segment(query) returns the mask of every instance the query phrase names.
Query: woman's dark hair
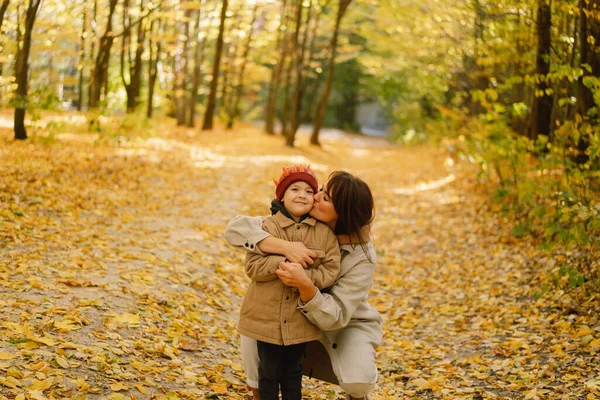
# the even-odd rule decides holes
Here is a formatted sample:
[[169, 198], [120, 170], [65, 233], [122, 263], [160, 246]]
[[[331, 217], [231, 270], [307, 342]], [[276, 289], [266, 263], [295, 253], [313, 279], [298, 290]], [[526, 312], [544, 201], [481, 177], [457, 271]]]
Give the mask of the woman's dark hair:
[[356, 236], [361, 244], [367, 241], [362, 227], [370, 225], [374, 218], [374, 200], [369, 186], [361, 179], [345, 171], [335, 171], [330, 174], [327, 182], [326, 193], [331, 200], [338, 216], [338, 220], [336, 224], [335, 231], [335, 235], [345, 235]]

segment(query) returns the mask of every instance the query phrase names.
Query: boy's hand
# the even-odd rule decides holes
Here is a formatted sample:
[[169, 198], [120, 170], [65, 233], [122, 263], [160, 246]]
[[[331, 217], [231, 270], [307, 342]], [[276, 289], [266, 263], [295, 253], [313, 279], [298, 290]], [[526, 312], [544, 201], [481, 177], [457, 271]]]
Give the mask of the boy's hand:
[[302, 302], [305, 303], [309, 302], [317, 294], [317, 288], [309, 278], [305, 269], [301, 265], [297, 263], [281, 262], [276, 272], [276, 273], [284, 285], [298, 288]]
[[308, 268], [308, 266], [313, 264], [316, 257], [316, 253], [308, 248], [301, 242], [287, 242], [286, 247], [283, 254], [289, 262], [301, 264], [303, 268]]
[[311, 283], [304, 269], [301, 265], [297, 263], [287, 262], [281, 262], [278, 269], [276, 273], [281, 281], [287, 286], [298, 287], [304, 284]]

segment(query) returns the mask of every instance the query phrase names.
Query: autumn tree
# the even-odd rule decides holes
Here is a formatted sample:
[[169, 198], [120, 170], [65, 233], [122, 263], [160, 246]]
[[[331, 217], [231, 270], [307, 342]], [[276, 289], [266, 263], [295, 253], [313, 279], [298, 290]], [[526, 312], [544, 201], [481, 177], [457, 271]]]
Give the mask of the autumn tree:
[[10, 1], [11, 0], [2, 0], [2, 2], [0, 6], [0, 30], [1, 30], [3, 23], [5, 14], [8, 8]]
[[275, 133], [275, 124], [277, 97], [282, 73], [288, 51], [288, 42], [286, 39], [288, 18], [287, 20], [288, 10], [287, 5], [288, 0], [282, 0], [281, 3], [279, 25], [277, 29], [277, 38], [276, 51], [278, 52], [276, 61], [272, 68], [265, 108], [265, 130], [267, 134], [274, 135]]
[[29, 58], [31, 45], [32, 33], [34, 25], [42, 0], [29, 0], [28, 6], [25, 15], [25, 28], [21, 44], [17, 53], [15, 71], [16, 81], [17, 87], [15, 95], [14, 132], [14, 138], [20, 140], [27, 139], [27, 135], [24, 121], [27, 105], [28, 84]]
[[196, 106], [198, 99], [198, 93], [201, 81], [202, 65], [204, 58], [209, 26], [206, 22], [207, 18], [207, 9], [206, 0], [202, 0], [200, 4], [200, 8], [197, 13], [196, 27], [196, 31], [194, 43], [194, 50], [192, 80], [189, 105], [187, 127], [195, 127]]
[[306, 17], [306, 21], [304, 24], [304, 29], [301, 43], [296, 50], [295, 79], [294, 91], [292, 95], [292, 106], [290, 116], [290, 130], [288, 134], [289, 142], [294, 143], [295, 135], [300, 124], [300, 115], [302, 102], [302, 98], [304, 91], [304, 70], [311, 21], [313, 13], [313, 1], [309, 0], [307, 7]]
[[253, 8], [250, 21], [248, 24], [247, 32], [245, 34], [245, 40], [243, 44], [239, 70], [238, 70], [232, 86], [232, 93], [230, 94], [228, 104], [226, 104], [226, 112], [227, 116], [226, 129], [232, 129], [234, 122], [238, 117], [240, 113], [240, 103], [243, 93], [245, 81], [245, 74], [248, 62], [254, 31], [254, 25], [257, 19], [258, 7], [258, 3], [256, 3]]
[[151, 21], [149, 30], [148, 39], [149, 58], [148, 61], [148, 92], [146, 118], [152, 118], [154, 109], [154, 94], [158, 73], [158, 69], [162, 47], [162, 42], [161, 38], [163, 21], [159, 16]]
[[330, 54], [326, 80], [325, 81], [323, 91], [317, 106], [313, 123], [313, 131], [310, 140], [311, 144], [319, 145], [319, 133], [323, 123], [326, 109], [331, 89], [335, 66], [335, 60], [339, 33], [341, 21], [346, 11], [352, 0], [339, 0], [337, 15], [335, 21], [335, 26], [330, 45]]
[[177, 37], [175, 56], [173, 59], [174, 65], [174, 92], [173, 94], [175, 110], [175, 116], [177, 121], [177, 125], [181, 126], [186, 124], [187, 99], [188, 95], [187, 91], [187, 87], [189, 80], [188, 69], [190, 38], [190, 29], [192, 10], [186, 6], [189, 3], [184, 3], [186, 7], [183, 14], [177, 22], [179, 33]]
[[[10, 0], [2, 0], [2, 4], [0, 6], [0, 37], [2, 34], [2, 29], [4, 18], [10, 2]], [[0, 60], [0, 77], [2, 76], [3, 64], [2, 60]], [[0, 42], [0, 49], [4, 51], [4, 43]], [[1, 92], [0, 95], [1, 97]]]
[[[127, 101], [126, 110], [130, 113], [136, 109], [140, 100], [142, 69], [143, 64], [142, 59], [147, 28], [146, 20], [142, 19], [137, 22], [137, 32], [134, 39], [132, 24], [130, 0], [124, 0], [123, 9], [123, 21], [122, 46], [120, 56], [120, 75], [127, 94]], [[146, 7], [145, 0], [140, 0], [138, 15], [142, 15]], [[129, 80], [127, 78], [125, 72], [125, 67], [126, 63], [128, 67], [127, 73]]]
[[538, 7], [536, 24], [537, 28], [536, 79], [536, 88], [532, 108], [530, 138], [535, 139], [540, 135], [551, 136], [552, 93], [548, 83], [548, 75], [550, 71], [551, 37], [551, 0], [538, 0]]
[[111, 52], [112, 47], [115, 37], [113, 30], [113, 16], [115, 12], [118, 0], [109, 0], [108, 13], [106, 26], [104, 32], [98, 41], [98, 51], [95, 57], [93, 68], [90, 74], [90, 93], [89, 104], [90, 108], [95, 108], [99, 107], [102, 94], [102, 90], [106, 91], [108, 76], [108, 71]]
[[[595, 125], [598, 125], [598, 107], [594, 100], [594, 94], [591, 89], [600, 76], [600, 18], [598, 13], [600, 12], [600, 1], [596, 0], [579, 0], [580, 16], [580, 53], [581, 67], [583, 74], [578, 80], [577, 93], [578, 114], [583, 120], [588, 121]], [[575, 158], [578, 163], [582, 164], [588, 161], [589, 157], [586, 153], [590, 143], [590, 136], [588, 130], [584, 130], [576, 142], [577, 154]]]
[[88, 34], [87, 35], [88, 23], [88, 1], [84, 0], [82, 7], [82, 25], [80, 39], [80, 59], [78, 67], [79, 72], [78, 89], [78, 93], [77, 110], [81, 111], [83, 106], [84, 80], [85, 63], [86, 57], [85, 51]]
[[217, 38], [215, 54], [213, 64], [212, 77], [209, 96], [208, 97], [204, 119], [202, 127], [202, 130], [211, 130], [213, 127], [213, 121], [216, 104], [216, 99], [220, 69], [220, 65], [224, 39], [225, 23], [227, 15], [228, 0], [222, 0], [222, 4], [219, 29], [218, 37]]

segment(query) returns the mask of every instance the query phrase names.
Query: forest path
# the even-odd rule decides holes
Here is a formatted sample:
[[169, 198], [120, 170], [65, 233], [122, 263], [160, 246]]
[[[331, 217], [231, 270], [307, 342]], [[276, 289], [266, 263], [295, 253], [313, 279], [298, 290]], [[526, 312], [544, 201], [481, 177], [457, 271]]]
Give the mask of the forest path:
[[[274, 189], [271, 179], [279, 175], [281, 166], [297, 163], [311, 164], [322, 181], [332, 170], [347, 169], [369, 182], [376, 199], [377, 217], [372, 234], [378, 254], [378, 265], [370, 301], [385, 317], [385, 338], [378, 357], [380, 377], [373, 399], [410, 398], [577, 398], [597, 392], [600, 381], [597, 318], [551, 306], [535, 298], [535, 266], [545, 261], [529, 241], [512, 239], [509, 226], [493, 211], [488, 197], [478, 194], [470, 172], [458, 168], [452, 175], [446, 168], [444, 151], [428, 146], [406, 147], [390, 145], [381, 139], [325, 131], [321, 148], [308, 145], [308, 136], [299, 135], [297, 149], [283, 148], [281, 137], [270, 137], [249, 126], [232, 131], [197, 132], [158, 122], [141, 138], [129, 138], [114, 131], [100, 135], [76, 134], [65, 127], [53, 137], [39, 137], [31, 143], [12, 143], [9, 130], [0, 128], [0, 338], [0, 398], [200, 398], [246, 398], [238, 350], [236, 316], [247, 282], [242, 273], [243, 253], [228, 247], [221, 236], [228, 220], [236, 214], [266, 214]], [[305, 379], [306, 398], [342, 399], [339, 388]]]

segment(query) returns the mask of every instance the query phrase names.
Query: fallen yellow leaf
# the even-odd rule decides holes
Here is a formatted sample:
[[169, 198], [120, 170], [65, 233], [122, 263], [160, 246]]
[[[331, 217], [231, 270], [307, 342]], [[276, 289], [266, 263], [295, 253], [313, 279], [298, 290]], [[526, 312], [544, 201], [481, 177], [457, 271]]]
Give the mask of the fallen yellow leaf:
[[43, 392], [45, 390], [51, 387], [54, 384], [52, 383], [53, 379], [52, 378], [45, 380], [41, 381], [39, 380], [35, 380], [28, 386], [26, 387], [30, 390], [38, 390]]
[[29, 391], [29, 396], [31, 399], [38, 400], [48, 400], [48, 398], [44, 396], [42, 392], [37, 390], [33, 390]]
[[430, 385], [428, 381], [422, 378], [418, 378], [413, 380], [412, 380], [409, 382], [413, 385], [417, 387], [421, 390], [425, 390], [430, 388]]
[[140, 316], [137, 314], [127, 313], [123, 313], [114, 318], [114, 321], [124, 323], [131, 325], [133, 325], [140, 324], [141, 320]]
[[55, 359], [58, 365], [66, 369], [70, 368], [69, 362], [64, 358], [60, 356], [57, 355], [56, 357], [55, 355]]
[[223, 394], [227, 393], [227, 386], [219, 384], [211, 384], [210, 387], [212, 391], [218, 394]]
[[126, 389], [125, 385], [121, 382], [117, 382], [110, 385], [110, 389], [115, 392], [117, 392]]

